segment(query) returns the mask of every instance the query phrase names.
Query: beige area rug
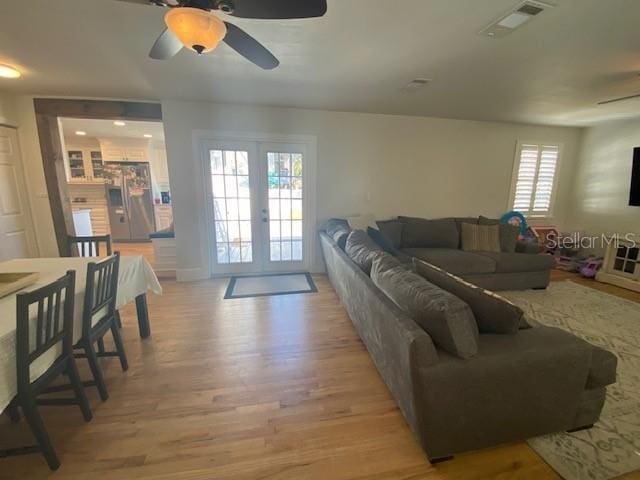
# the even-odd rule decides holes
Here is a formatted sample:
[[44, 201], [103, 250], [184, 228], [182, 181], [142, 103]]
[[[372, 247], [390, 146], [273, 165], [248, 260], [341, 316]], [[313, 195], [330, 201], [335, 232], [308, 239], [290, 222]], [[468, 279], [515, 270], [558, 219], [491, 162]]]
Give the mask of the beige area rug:
[[307, 293], [318, 292], [310, 273], [293, 273], [291, 274], [272, 274], [245, 276], [237, 276], [231, 277], [224, 297], [226, 299], [256, 297], [278, 295]]
[[614, 353], [618, 358], [617, 383], [608, 387], [606, 402], [599, 422], [591, 429], [569, 434], [561, 433], [529, 439], [528, 444], [565, 479], [572, 480], [595, 479], [611, 479], [630, 472], [640, 470], [640, 305], [569, 281], [551, 283], [547, 290], [537, 291], [500, 292], [523, 309], [527, 317], [546, 325], [561, 328]]

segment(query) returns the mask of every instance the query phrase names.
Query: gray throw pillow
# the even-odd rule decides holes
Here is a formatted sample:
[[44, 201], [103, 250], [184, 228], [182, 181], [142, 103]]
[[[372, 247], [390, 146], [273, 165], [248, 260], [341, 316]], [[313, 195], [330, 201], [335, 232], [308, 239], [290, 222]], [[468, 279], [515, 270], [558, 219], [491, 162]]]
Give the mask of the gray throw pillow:
[[414, 271], [430, 282], [458, 297], [468, 304], [473, 312], [480, 333], [515, 334], [519, 328], [528, 328], [529, 326], [524, 318], [522, 310], [517, 306], [506, 299], [494, 293], [472, 284], [433, 265], [418, 259], [414, 258], [413, 263]]
[[442, 248], [457, 249], [459, 242], [459, 235], [454, 218], [448, 218], [429, 220], [421, 218], [409, 217], [398, 217], [403, 224], [402, 233], [402, 248]]
[[500, 225], [500, 241], [501, 251], [507, 253], [514, 253], [516, 250], [516, 246], [520, 231], [519, 227], [514, 225], [501, 223], [499, 219], [491, 219], [480, 215], [477, 222], [481, 225]]
[[368, 276], [370, 273], [374, 255], [382, 251], [381, 247], [377, 244], [362, 230], [353, 230], [347, 237], [345, 248], [345, 252]]
[[391, 266], [386, 256], [380, 255], [374, 259], [371, 275], [372, 281], [383, 292], [400, 308], [428, 333], [436, 345], [451, 354], [464, 359], [471, 358], [477, 354], [478, 348], [478, 329], [470, 307], [460, 299], [427, 281], [418, 275], [401, 266]]
[[402, 242], [402, 235], [403, 223], [398, 220], [389, 220], [385, 221], [377, 221], [376, 223], [380, 231], [392, 242], [393, 246], [397, 249], [401, 248]]
[[340, 248], [344, 251], [346, 245], [346, 241], [351, 229], [348, 224], [346, 220], [342, 219], [338, 219], [332, 218], [326, 222], [324, 228], [327, 234], [337, 243]]

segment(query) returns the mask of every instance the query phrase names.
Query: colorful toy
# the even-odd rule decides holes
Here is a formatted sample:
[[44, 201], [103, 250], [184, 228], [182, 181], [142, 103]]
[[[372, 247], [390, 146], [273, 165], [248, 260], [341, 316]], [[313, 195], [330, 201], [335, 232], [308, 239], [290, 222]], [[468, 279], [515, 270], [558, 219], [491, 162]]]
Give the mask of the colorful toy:
[[525, 216], [521, 213], [516, 211], [511, 211], [504, 214], [501, 218], [501, 224], [511, 224], [519, 226], [521, 236], [526, 236], [529, 229]]
[[585, 266], [580, 270], [581, 275], [586, 278], [595, 278], [597, 272], [601, 267], [603, 263], [603, 257], [596, 257], [594, 258], [590, 258], [587, 262]]

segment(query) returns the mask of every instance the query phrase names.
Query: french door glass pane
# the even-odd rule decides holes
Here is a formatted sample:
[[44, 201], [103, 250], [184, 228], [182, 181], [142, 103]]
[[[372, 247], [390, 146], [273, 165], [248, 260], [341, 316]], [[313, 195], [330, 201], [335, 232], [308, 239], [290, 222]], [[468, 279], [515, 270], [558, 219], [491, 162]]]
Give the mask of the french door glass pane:
[[210, 155], [216, 244], [217, 252], [216, 256], [218, 264], [251, 263], [253, 257], [251, 227], [251, 198], [249, 184], [248, 152], [244, 151], [224, 150], [211, 150]]
[[302, 153], [267, 152], [267, 178], [269, 209], [269, 218], [270, 260], [280, 262], [299, 261], [303, 260], [303, 157]]

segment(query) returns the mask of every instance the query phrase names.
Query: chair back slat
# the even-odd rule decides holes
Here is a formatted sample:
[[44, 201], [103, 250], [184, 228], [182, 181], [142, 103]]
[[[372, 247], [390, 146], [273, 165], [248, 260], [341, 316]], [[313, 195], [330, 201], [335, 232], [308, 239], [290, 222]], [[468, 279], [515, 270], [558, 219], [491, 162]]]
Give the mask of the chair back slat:
[[93, 318], [97, 313], [106, 308], [107, 310], [105, 315], [115, 315], [120, 257], [119, 251], [99, 262], [92, 262], [88, 264], [83, 316], [83, 337], [87, 338], [93, 325]]
[[[66, 275], [49, 284], [31, 292], [19, 293], [16, 297], [17, 311], [16, 337], [18, 376], [19, 382], [30, 383], [29, 372], [29, 365], [39, 357], [60, 342], [66, 343], [66, 347], [71, 348], [73, 340], [73, 317], [75, 286], [75, 271], [68, 271]], [[36, 317], [34, 320], [30, 314], [34, 309], [36, 313]], [[37, 305], [37, 308], [31, 309], [31, 305]]]
[[68, 240], [71, 245], [76, 245], [78, 250], [79, 257], [85, 257], [100, 256], [100, 245], [104, 243], [107, 255], [112, 255], [112, 241], [110, 235], [101, 235], [99, 236], [68, 236]]

